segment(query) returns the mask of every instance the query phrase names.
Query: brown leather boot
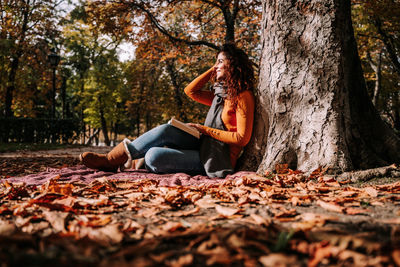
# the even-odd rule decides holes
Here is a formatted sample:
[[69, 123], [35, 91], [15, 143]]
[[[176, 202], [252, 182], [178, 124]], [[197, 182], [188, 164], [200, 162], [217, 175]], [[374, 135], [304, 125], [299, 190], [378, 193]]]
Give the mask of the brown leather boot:
[[123, 166], [127, 162], [129, 158], [129, 153], [126, 146], [125, 140], [119, 144], [106, 154], [101, 154], [90, 152], [85, 152], [80, 155], [80, 160], [86, 167], [99, 170], [117, 172], [118, 168]]

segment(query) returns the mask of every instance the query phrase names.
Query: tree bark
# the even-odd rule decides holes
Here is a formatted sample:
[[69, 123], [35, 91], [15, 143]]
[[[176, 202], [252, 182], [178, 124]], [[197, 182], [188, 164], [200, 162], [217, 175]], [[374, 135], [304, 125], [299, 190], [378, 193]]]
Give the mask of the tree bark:
[[328, 168], [329, 173], [338, 173], [355, 169], [366, 169], [400, 162], [400, 139], [387, 124], [383, 122], [374, 107], [368, 95], [358, 54], [351, 21], [350, 0], [311, 0], [293, 1], [263, 0], [262, 38], [262, 53], [259, 85], [257, 89], [258, 103], [253, 138], [246, 153], [253, 155], [244, 162], [245, 167], [258, 166], [258, 172], [270, 171], [274, 169], [276, 164], [287, 163], [290, 168], [300, 170], [308, 173], [320, 167]]

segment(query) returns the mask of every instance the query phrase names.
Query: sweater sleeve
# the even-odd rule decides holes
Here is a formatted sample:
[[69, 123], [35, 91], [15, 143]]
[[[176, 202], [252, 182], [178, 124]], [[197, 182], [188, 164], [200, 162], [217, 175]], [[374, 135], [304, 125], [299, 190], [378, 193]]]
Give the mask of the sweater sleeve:
[[254, 109], [255, 103], [253, 94], [249, 91], [245, 91], [239, 96], [236, 112], [237, 130], [234, 132], [226, 131], [208, 127], [206, 126], [202, 126], [203, 130], [202, 132], [212, 137], [225, 143], [232, 144], [244, 147], [251, 139], [254, 117]]
[[211, 106], [213, 98], [214, 98], [214, 93], [210, 91], [201, 90], [210, 79], [214, 68], [210, 68], [209, 70], [202, 74], [194, 80], [188, 85], [185, 87], [184, 91], [189, 97], [198, 102], [206, 105]]

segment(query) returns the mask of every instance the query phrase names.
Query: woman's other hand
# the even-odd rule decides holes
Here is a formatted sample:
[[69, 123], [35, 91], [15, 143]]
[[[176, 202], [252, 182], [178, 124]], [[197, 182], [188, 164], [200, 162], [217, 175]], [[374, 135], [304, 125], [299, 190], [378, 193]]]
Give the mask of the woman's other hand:
[[200, 133], [205, 134], [205, 132], [203, 126], [199, 124], [193, 123], [187, 123], [187, 125], [196, 129], [200, 132]]

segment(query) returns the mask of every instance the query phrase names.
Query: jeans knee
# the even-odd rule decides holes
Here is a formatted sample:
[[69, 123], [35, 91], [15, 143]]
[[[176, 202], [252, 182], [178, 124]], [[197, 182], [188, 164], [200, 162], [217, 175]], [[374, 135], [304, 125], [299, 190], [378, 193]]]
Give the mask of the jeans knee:
[[162, 171], [162, 168], [163, 156], [161, 152], [161, 148], [157, 147], [153, 147], [148, 150], [145, 155], [145, 162], [146, 168], [147, 168], [151, 171], [157, 173]]
[[165, 135], [167, 136], [171, 135], [171, 134], [175, 127], [169, 124], [163, 124], [161, 125], [160, 125], [156, 128], [159, 132], [161, 135]]

